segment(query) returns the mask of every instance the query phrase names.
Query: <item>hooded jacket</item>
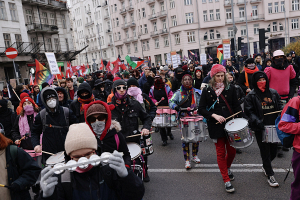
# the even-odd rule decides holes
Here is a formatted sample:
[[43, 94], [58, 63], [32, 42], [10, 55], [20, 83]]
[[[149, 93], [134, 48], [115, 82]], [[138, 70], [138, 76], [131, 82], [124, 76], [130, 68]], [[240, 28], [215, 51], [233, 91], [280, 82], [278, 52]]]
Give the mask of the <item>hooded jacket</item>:
[[[69, 125], [73, 124], [78, 122], [77, 121], [76, 117], [73, 113], [69, 108], [69, 116], [65, 117], [63, 107], [59, 105], [58, 97], [56, 91], [50, 87], [45, 87], [41, 92], [41, 100], [45, 108], [46, 112], [46, 116], [45, 120], [46, 124], [43, 125], [41, 115], [42, 111], [37, 114], [32, 128], [32, 135], [31, 139], [33, 147], [40, 145], [40, 136], [42, 132], [45, 125], [45, 130], [44, 130], [42, 139], [43, 151], [46, 151], [55, 154], [61, 151], [64, 151], [64, 145], [69, 126], [67, 126], [66, 117], [70, 118], [69, 119]], [[46, 90], [51, 90], [55, 93], [57, 102], [53, 113], [46, 103], [43, 95]], [[49, 155], [43, 154], [43, 162], [45, 162]]]
[[69, 101], [67, 92], [64, 88], [60, 87], [56, 87], [55, 89], [57, 92], [60, 91], [64, 94], [64, 98], [62, 102], [59, 102], [59, 105], [65, 107], [69, 108], [70, 104], [71, 104], [72, 100], [70, 100]]
[[0, 123], [4, 126], [5, 136], [10, 139], [13, 140], [11, 133], [12, 128], [15, 121], [17, 117], [16, 113], [14, 112], [10, 109], [7, 106], [8, 101], [4, 99], [2, 99], [1, 101], [0, 99], [0, 104], [2, 107], [0, 109]]
[[[96, 102], [92, 102], [85, 107], [84, 118], [85, 116], [85, 121], [88, 125], [96, 137], [96, 135], [91, 125], [88, 121], [86, 116], [88, 108], [94, 104], [102, 104], [105, 108], [108, 114], [108, 118], [105, 125], [105, 128], [100, 138], [97, 138], [98, 144], [98, 152], [108, 152], [113, 153], [114, 149], [120, 152], [123, 152], [123, 158], [126, 165], [130, 168], [131, 164], [131, 157], [128, 149], [127, 144], [123, 135], [121, 132], [121, 127], [120, 123], [114, 120], [112, 120], [111, 111], [114, 107], [115, 106], [111, 105], [108, 106], [105, 102], [101, 101], [94, 101]], [[117, 137], [119, 140], [119, 145], [117, 145]]]
[[[269, 116], [264, 116], [263, 112], [262, 107], [261, 101], [257, 92], [261, 92], [257, 85], [257, 82], [260, 77], [264, 77], [266, 80], [266, 92], [270, 91], [272, 97], [272, 101], [273, 101], [275, 106], [275, 110], [281, 110], [283, 107], [281, 100], [280, 102], [280, 97], [276, 90], [273, 89], [269, 87], [269, 80], [267, 76], [264, 72], [260, 71], [258, 71], [253, 74], [252, 79], [252, 87], [255, 88], [251, 90], [245, 98], [244, 105], [245, 114], [246, 114], [248, 118], [249, 126], [253, 131], [260, 131], [264, 130], [263, 118]], [[275, 120], [274, 123], [275, 125]]]

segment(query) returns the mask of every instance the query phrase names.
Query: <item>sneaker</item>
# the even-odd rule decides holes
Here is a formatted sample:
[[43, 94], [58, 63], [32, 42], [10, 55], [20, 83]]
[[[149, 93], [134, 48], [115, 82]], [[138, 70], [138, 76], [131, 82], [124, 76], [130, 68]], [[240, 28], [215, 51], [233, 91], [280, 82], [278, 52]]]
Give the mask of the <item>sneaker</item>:
[[185, 168], [187, 169], [191, 169], [191, 165], [190, 161], [186, 161], [185, 164]]
[[199, 164], [200, 162], [200, 160], [198, 156], [197, 155], [193, 157], [192, 160], [194, 163]]
[[287, 151], [288, 153], [289, 149], [290, 148], [283, 147], [282, 148], [283, 151]]
[[231, 193], [235, 191], [235, 190], [231, 183], [229, 182], [231, 181], [229, 181], [225, 183], [225, 188], [226, 192]]
[[235, 179], [233, 174], [229, 168], [228, 171], [228, 175], [231, 181], [233, 181]]
[[268, 179], [268, 182], [271, 187], [279, 187], [279, 185], [277, 181], [275, 180], [274, 176], [270, 176]]
[[262, 167], [262, 170], [267, 178], [268, 175], [266, 173], [265, 169], [263, 168], [265, 167]]

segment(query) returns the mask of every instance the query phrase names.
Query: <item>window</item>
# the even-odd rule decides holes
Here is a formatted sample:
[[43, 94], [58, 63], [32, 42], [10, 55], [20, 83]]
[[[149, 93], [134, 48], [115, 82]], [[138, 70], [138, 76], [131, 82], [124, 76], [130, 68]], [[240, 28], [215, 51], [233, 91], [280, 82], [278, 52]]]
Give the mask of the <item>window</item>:
[[151, 7], [151, 14], [154, 15], [155, 15], [155, 6], [153, 4]]
[[259, 24], [255, 24], [253, 25], [254, 29], [254, 34], [259, 34]]
[[166, 19], [163, 19], [162, 21], [163, 25], [163, 29], [166, 29], [167, 27]]
[[268, 32], [270, 32], [270, 23], [267, 28]]
[[130, 45], [131, 44], [126, 45], [128, 54], [131, 54], [131, 50]]
[[232, 16], [231, 9], [226, 9], [226, 19], [232, 19]]
[[138, 16], [140, 20], [141, 18], [141, 12], [139, 8], [138, 10]]
[[50, 25], [56, 25], [55, 14], [54, 13], [50, 13]]
[[160, 3], [161, 11], [165, 11], [165, 7], [164, 2], [162, 2]]
[[252, 17], [257, 17], [258, 15], [258, 6], [256, 5], [254, 6], [252, 6]]
[[175, 8], [175, 0], [170, 0], [170, 6], [171, 10], [173, 8]]
[[129, 39], [129, 33], [127, 29], [125, 33], [126, 33], [126, 38]]
[[191, 32], [187, 32], [188, 41], [189, 43], [194, 42], [195, 42], [195, 32], [193, 31], [189, 31]]
[[209, 3], [212, 3], [213, 1], [214, 0], [209, 0]]
[[180, 44], [180, 35], [179, 34], [175, 34], [175, 44]]
[[144, 19], [146, 17], [145, 8], [142, 8], [142, 15]]
[[279, 31], [283, 31], [284, 29], [282, 24], [280, 22], [279, 24]]
[[274, 22], [272, 23], [273, 27], [272, 25], [273, 29], [273, 32], [276, 32], [277, 30], [277, 22]]
[[176, 15], [172, 16], [171, 15], [172, 25], [173, 26], [177, 26], [177, 22]]
[[147, 47], [147, 50], [151, 50], [150, 49], [149, 39], [146, 43]]
[[204, 40], [207, 40], [208, 38], [207, 32], [205, 32], [204, 36]]
[[192, 5], [192, 0], [184, 0], [184, 5]]
[[168, 47], [169, 46], [169, 42], [168, 37], [169, 36], [164, 37], [164, 43], [165, 47]]
[[135, 28], [131, 31], [133, 31], [133, 36], [136, 37], [136, 29]]
[[272, 12], [272, 3], [268, 3], [268, 13], [271, 14]]
[[109, 40], [112, 45], [113, 41], [112, 35], [109, 35]]
[[116, 18], [116, 26], [119, 27], [119, 20], [120, 19]]
[[217, 39], [220, 39], [221, 37], [220, 33], [218, 32], [220, 31], [216, 31], [216, 35]]
[[279, 3], [278, 2], [274, 2], [274, 13], [278, 13], [279, 11]]
[[6, 19], [5, 4], [3, 1], [0, 1], [0, 20], [5, 20]]
[[51, 38], [49, 38], [45, 41], [47, 41], [47, 51], [53, 51], [52, 46], [52, 42]]
[[46, 14], [46, 12], [42, 12], [41, 20], [42, 24], [48, 24], [47, 12]]
[[118, 32], [118, 40], [121, 40], [121, 34], [122, 33]]
[[246, 18], [245, 17], [245, 8], [243, 7], [239, 7], [239, 15], [240, 19]]
[[155, 40], [155, 48], [159, 48], [159, 39], [157, 37]]
[[292, 11], [299, 10], [299, 0], [292, 0]]
[[210, 30], [209, 31], [211, 41], [212, 40], [214, 39], [214, 30], [212, 29]]
[[145, 51], [146, 51], [146, 42], [144, 40], [142, 43], [142, 50]]
[[203, 17], [204, 21], [207, 21], [207, 11], [205, 11], [207, 10], [203, 11]]
[[66, 29], [66, 22], [65, 15], [62, 15], [62, 24], [64, 29]]
[[15, 38], [17, 46], [20, 46], [22, 43], [22, 39], [21, 34], [15, 34]]
[[9, 3], [9, 8], [11, 16], [11, 20], [14, 21], [18, 21], [17, 10], [16, 5], [13, 3]]
[[107, 58], [107, 51], [105, 50], [103, 50], [103, 57], [106, 58]]
[[246, 26], [241, 26], [241, 36], [246, 36]]
[[56, 52], [57, 51], [61, 50], [60, 49], [59, 39], [58, 38], [54, 38], [54, 43]]
[[65, 40], [67, 51], [69, 51], [69, 46], [68, 39], [66, 37]]
[[232, 27], [228, 27], [228, 38], [233, 38], [234, 36], [233, 28]]
[[118, 9], [117, 8], [117, 4], [114, 4], [115, 11], [116, 13]]
[[209, 11], [210, 15], [210, 21], [213, 21], [214, 19], [214, 11], [212, 10]]
[[148, 33], [147, 24], [144, 24], [144, 33], [147, 34]]
[[134, 52], [137, 53], [138, 51], [138, 47], [137, 43], [134, 43]]
[[157, 22], [153, 22], [153, 29], [155, 33], [157, 30]]
[[281, 12], [284, 12], [285, 10], [285, 2], [283, 1], [281, 1]]
[[[26, 23], [28, 24], [32, 24], [33, 23], [32, 10], [25, 10], [26, 18]], [[0, 18], [1, 20], [1, 15]], [[1, 5], [1, 1], [0, 3]]]
[[299, 28], [299, 19], [291, 19], [292, 27], [293, 31], [295, 29], [297, 29]]
[[206, 0], [202, 0], [202, 3], [206, 3]]
[[3, 33], [4, 40], [5, 44], [6, 49], [7, 48], [11, 46], [11, 39], [10, 34], [6, 33]]
[[188, 13], [184, 14], [186, 15], [186, 23], [189, 24], [193, 23], [193, 13]]
[[220, 20], [220, 9], [216, 9], [216, 20]]

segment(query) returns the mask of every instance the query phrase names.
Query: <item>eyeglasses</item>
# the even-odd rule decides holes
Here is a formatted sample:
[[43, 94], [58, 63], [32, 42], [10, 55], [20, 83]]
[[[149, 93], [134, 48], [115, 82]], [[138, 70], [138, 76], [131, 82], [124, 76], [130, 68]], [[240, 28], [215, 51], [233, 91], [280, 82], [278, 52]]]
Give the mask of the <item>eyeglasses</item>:
[[82, 157], [87, 157], [88, 158], [93, 154], [95, 154], [95, 150], [94, 150], [92, 151], [91, 151], [83, 155], [73, 156], [70, 158], [73, 160], [78, 160]]
[[124, 87], [118, 86], [116, 88], [117, 90], [121, 90], [121, 88], [124, 90], [128, 89], [127, 88], [127, 86], [122, 86]]
[[96, 120], [101, 121], [103, 121], [107, 119], [107, 116], [102, 114], [97, 117], [90, 116], [88, 119], [88, 120], [90, 123], [94, 123]]

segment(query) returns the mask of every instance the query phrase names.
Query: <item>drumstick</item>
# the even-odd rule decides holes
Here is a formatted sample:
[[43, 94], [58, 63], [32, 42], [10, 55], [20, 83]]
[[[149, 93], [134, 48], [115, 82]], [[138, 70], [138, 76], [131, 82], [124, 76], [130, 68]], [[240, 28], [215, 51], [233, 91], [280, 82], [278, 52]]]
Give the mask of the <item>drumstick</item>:
[[55, 154], [44, 151], [41, 152], [47, 154], [51, 155], [55, 155]]
[[60, 156], [57, 158], [60, 158], [64, 153], [63, 151]]
[[[243, 111], [240, 111], [230, 116], [225, 119], [226, 120], [242, 112]], [[215, 123], [218, 124], [220, 122]]]
[[0, 187], [7, 187], [5, 185], [1, 184], [0, 183]]
[[278, 113], [283, 111], [281, 110], [277, 111], [276, 111], [264, 114], [265, 115], [273, 114]]
[[[137, 134], [135, 135], [127, 136], [126, 138], [136, 137], [137, 136], [141, 136], [143, 134]], [[148, 133], [150, 134], [154, 133], [152, 132], [154, 131], [150, 132]]]

